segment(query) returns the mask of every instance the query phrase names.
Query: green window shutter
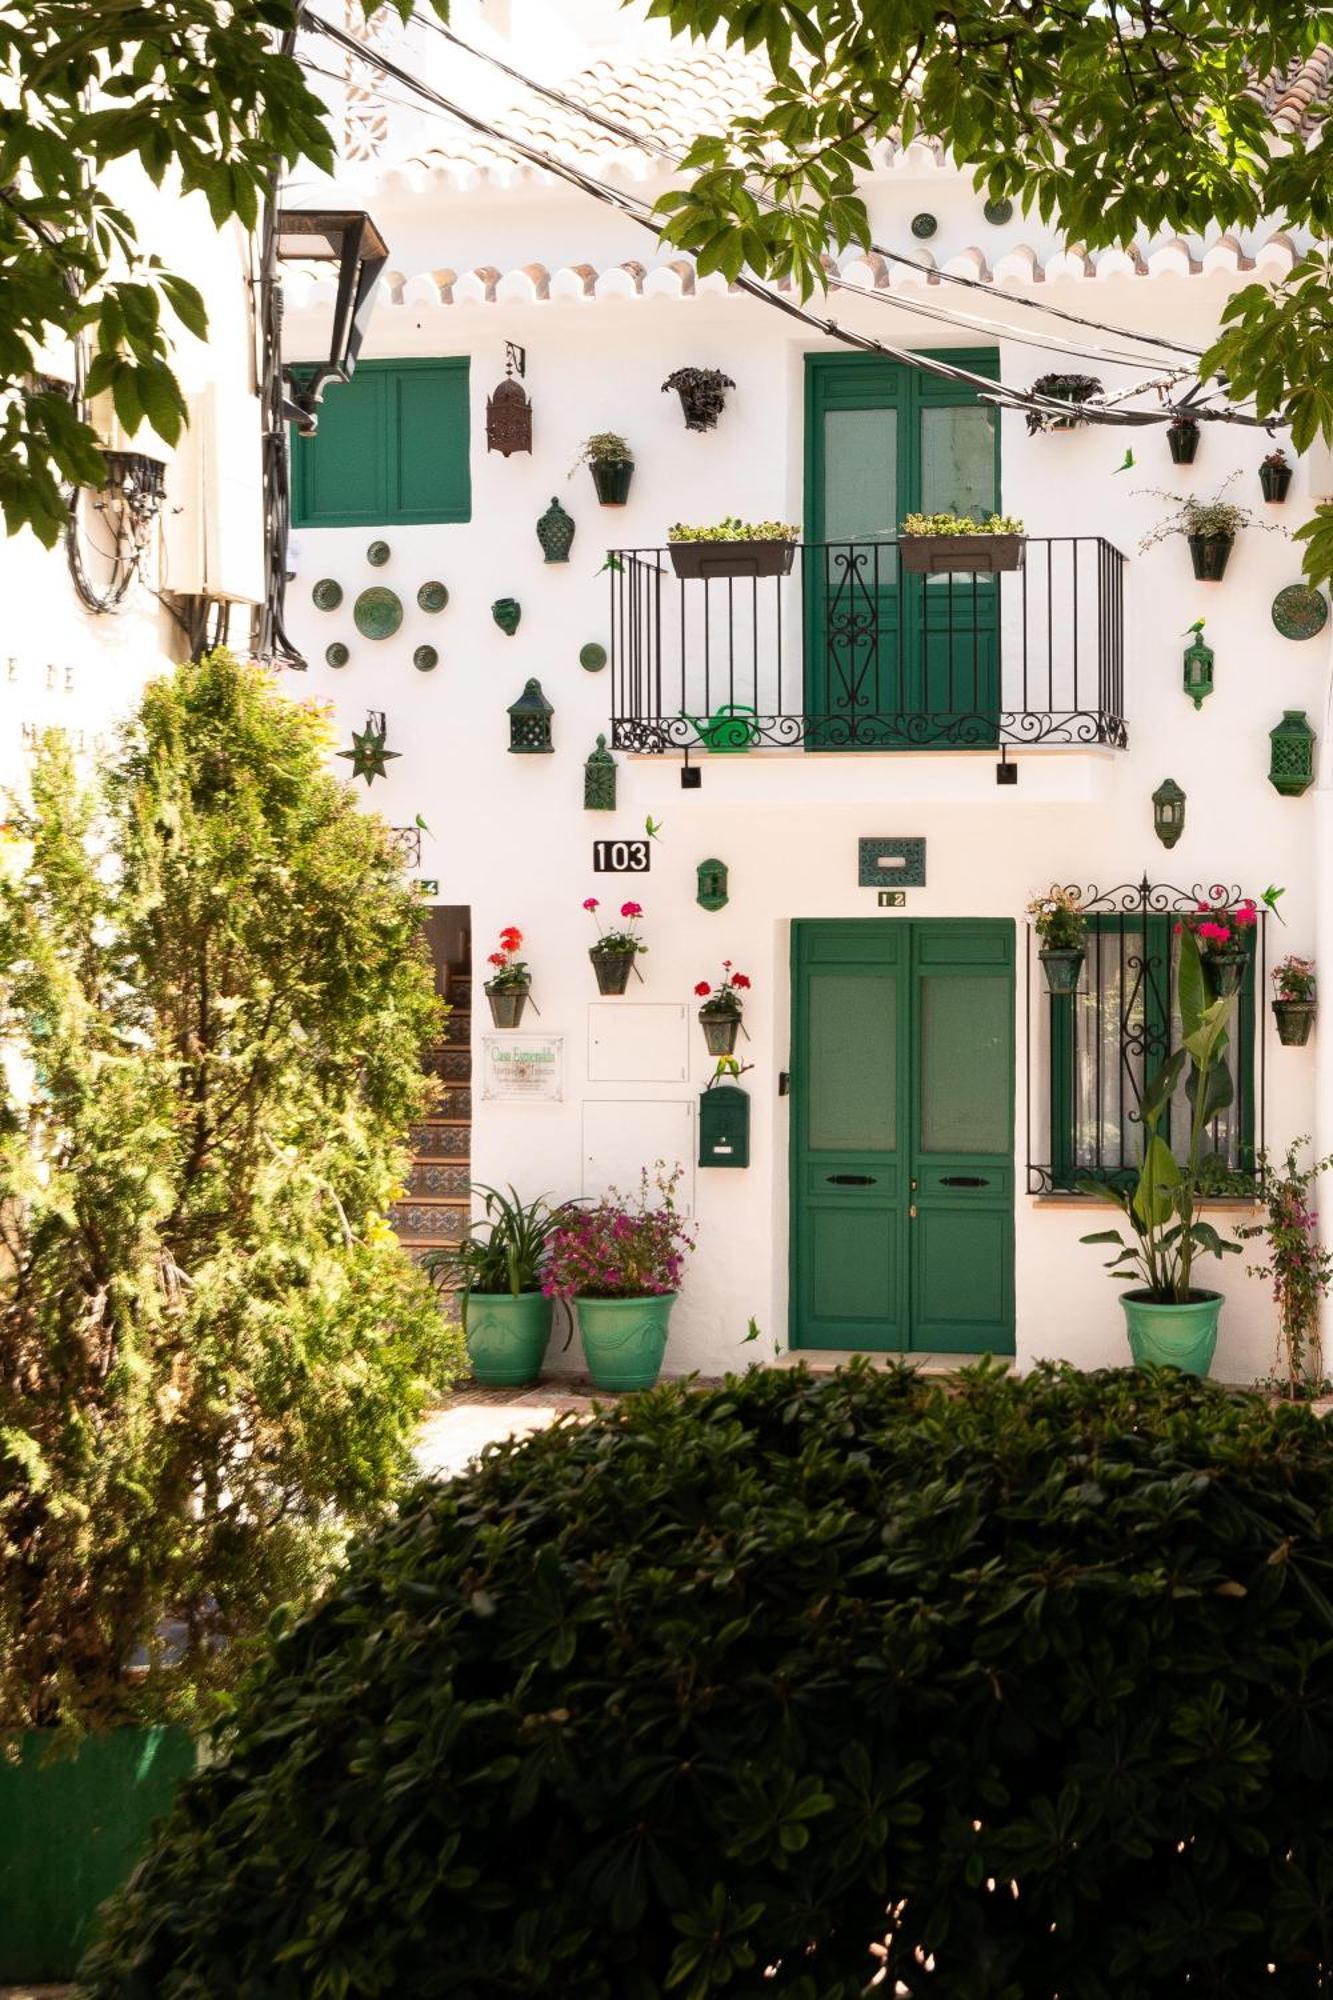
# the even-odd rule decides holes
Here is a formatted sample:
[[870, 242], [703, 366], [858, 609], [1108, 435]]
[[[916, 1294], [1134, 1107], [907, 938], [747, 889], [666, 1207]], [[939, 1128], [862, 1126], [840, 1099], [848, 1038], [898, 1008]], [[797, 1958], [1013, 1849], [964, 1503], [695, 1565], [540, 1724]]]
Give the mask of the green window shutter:
[[361, 362], [349, 383], [329, 385], [319, 409], [319, 428], [313, 437], [292, 436], [294, 527], [379, 526], [464, 522], [471, 518], [469, 363], [467, 356], [427, 360]]

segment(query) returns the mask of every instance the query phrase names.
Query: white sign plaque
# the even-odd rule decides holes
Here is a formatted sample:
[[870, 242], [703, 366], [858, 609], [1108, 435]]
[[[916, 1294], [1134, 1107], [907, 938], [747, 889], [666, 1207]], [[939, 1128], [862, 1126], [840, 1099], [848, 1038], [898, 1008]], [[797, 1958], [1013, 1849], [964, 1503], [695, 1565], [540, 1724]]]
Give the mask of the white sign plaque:
[[563, 1098], [564, 1036], [515, 1033], [482, 1036], [483, 1088], [483, 1101], [562, 1102]]

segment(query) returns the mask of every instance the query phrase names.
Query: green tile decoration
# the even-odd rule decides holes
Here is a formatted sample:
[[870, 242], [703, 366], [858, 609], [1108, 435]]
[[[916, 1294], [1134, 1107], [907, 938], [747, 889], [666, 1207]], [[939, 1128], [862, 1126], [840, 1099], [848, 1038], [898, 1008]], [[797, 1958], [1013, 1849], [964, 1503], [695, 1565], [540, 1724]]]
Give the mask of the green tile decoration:
[[1328, 601], [1318, 589], [1302, 584], [1294, 584], [1281, 589], [1274, 598], [1271, 609], [1272, 621], [1277, 631], [1286, 639], [1300, 641], [1315, 637], [1324, 629], [1328, 616]]

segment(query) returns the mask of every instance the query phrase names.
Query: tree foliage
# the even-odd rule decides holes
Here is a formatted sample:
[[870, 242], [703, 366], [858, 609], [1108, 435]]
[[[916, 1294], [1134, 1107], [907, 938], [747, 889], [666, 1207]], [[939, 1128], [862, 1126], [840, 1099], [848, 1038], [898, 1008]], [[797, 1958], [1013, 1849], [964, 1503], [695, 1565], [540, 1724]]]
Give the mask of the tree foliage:
[[323, 770], [324, 718], [279, 696], [267, 674], [218, 653], [150, 686], [98, 790], [82, 790], [60, 741], [49, 739], [35, 766], [31, 804], [12, 809], [0, 890], [0, 1046], [9, 1085], [0, 1096], [0, 1728], [178, 1711], [237, 1670], [236, 1645], [321, 1572], [348, 1522], [365, 1525], [397, 1490], [426, 1376], [444, 1382], [455, 1355], [426, 1281], [395, 1243], [383, 1215], [402, 1170], [401, 1142], [424, 1091], [419, 1053], [438, 1016], [418, 912], [381, 827]]
[[318, 1996], [523, 1996], [523, 2000], [857, 1999], [872, 1988], [960, 2000], [1235, 2000], [1326, 1993], [1332, 1972], [1333, 1433], [1308, 1414], [1169, 1374], [974, 1371], [950, 1387], [858, 1366], [831, 1378], [759, 1370], [705, 1393], [674, 1386], [490, 1455], [464, 1479], [408, 1497], [395, 1524], [361, 1546], [324, 1604], [281, 1634], [241, 1704], [228, 1758], [188, 1784], [157, 1848], [119, 1902], [85, 1976], [88, 2000], [318, 2000]]

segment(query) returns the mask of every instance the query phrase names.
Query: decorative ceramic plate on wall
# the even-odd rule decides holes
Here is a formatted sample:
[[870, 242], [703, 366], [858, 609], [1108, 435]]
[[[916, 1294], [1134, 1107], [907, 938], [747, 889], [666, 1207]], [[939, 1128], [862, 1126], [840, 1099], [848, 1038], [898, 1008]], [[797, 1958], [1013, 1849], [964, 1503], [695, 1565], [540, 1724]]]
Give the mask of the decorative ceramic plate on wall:
[[417, 670], [423, 673], [433, 671], [438, 664], [439, 654], [435, 647], [428, 645], [422, 645], [415, 649], [413, 656], [413, 663]]
[[443, 610], [449, 602], [449, 591], [441, 581], [433, 580], [422, 584], [417, 593], [417, 602], [420, 609], [426, 612], [434, 613]]
[[598, 642], [590, 642], [581, 648], [579, 655], [580, 664], [587, 672], [596, 672], [602, 670], [607, 662], [607, 653], [605, 647]]
[[374, 640], [382, 640], [393, 636], [401, 626], [403, 615], [403, 606], [397, 594], [386, 586], [373, 586], [361, 592], [353, 606], [353, 617], [357, 629], [364, 637]]
[[366, 557], [371, 566], [378, 567], [385, 565], [389, 560], [391, 553], [390, 545], [386, 541], [376, 540], [367, 546]]
[[317, 608], [324, 610], [334, 610], [342, 603], [343, 593], [341, 585], [333, 578], [323, 578], [316, 582], [312, 589], [312, 599]]
[[1274, 598], [1271, 609], [1274, 626], [1284, 638], [1299, 641], [1317, 636], [1324, 629], [1328, 616], [1328, 602], [1320, 591], [1304, 584], [1294, 584], [1281, 589]]
[[350, 656], [349, 648], [343, 642], [334, 642], [326, 650], [325, 656], [327, 664], [333, 668], [341, 668], [347, 666]]

